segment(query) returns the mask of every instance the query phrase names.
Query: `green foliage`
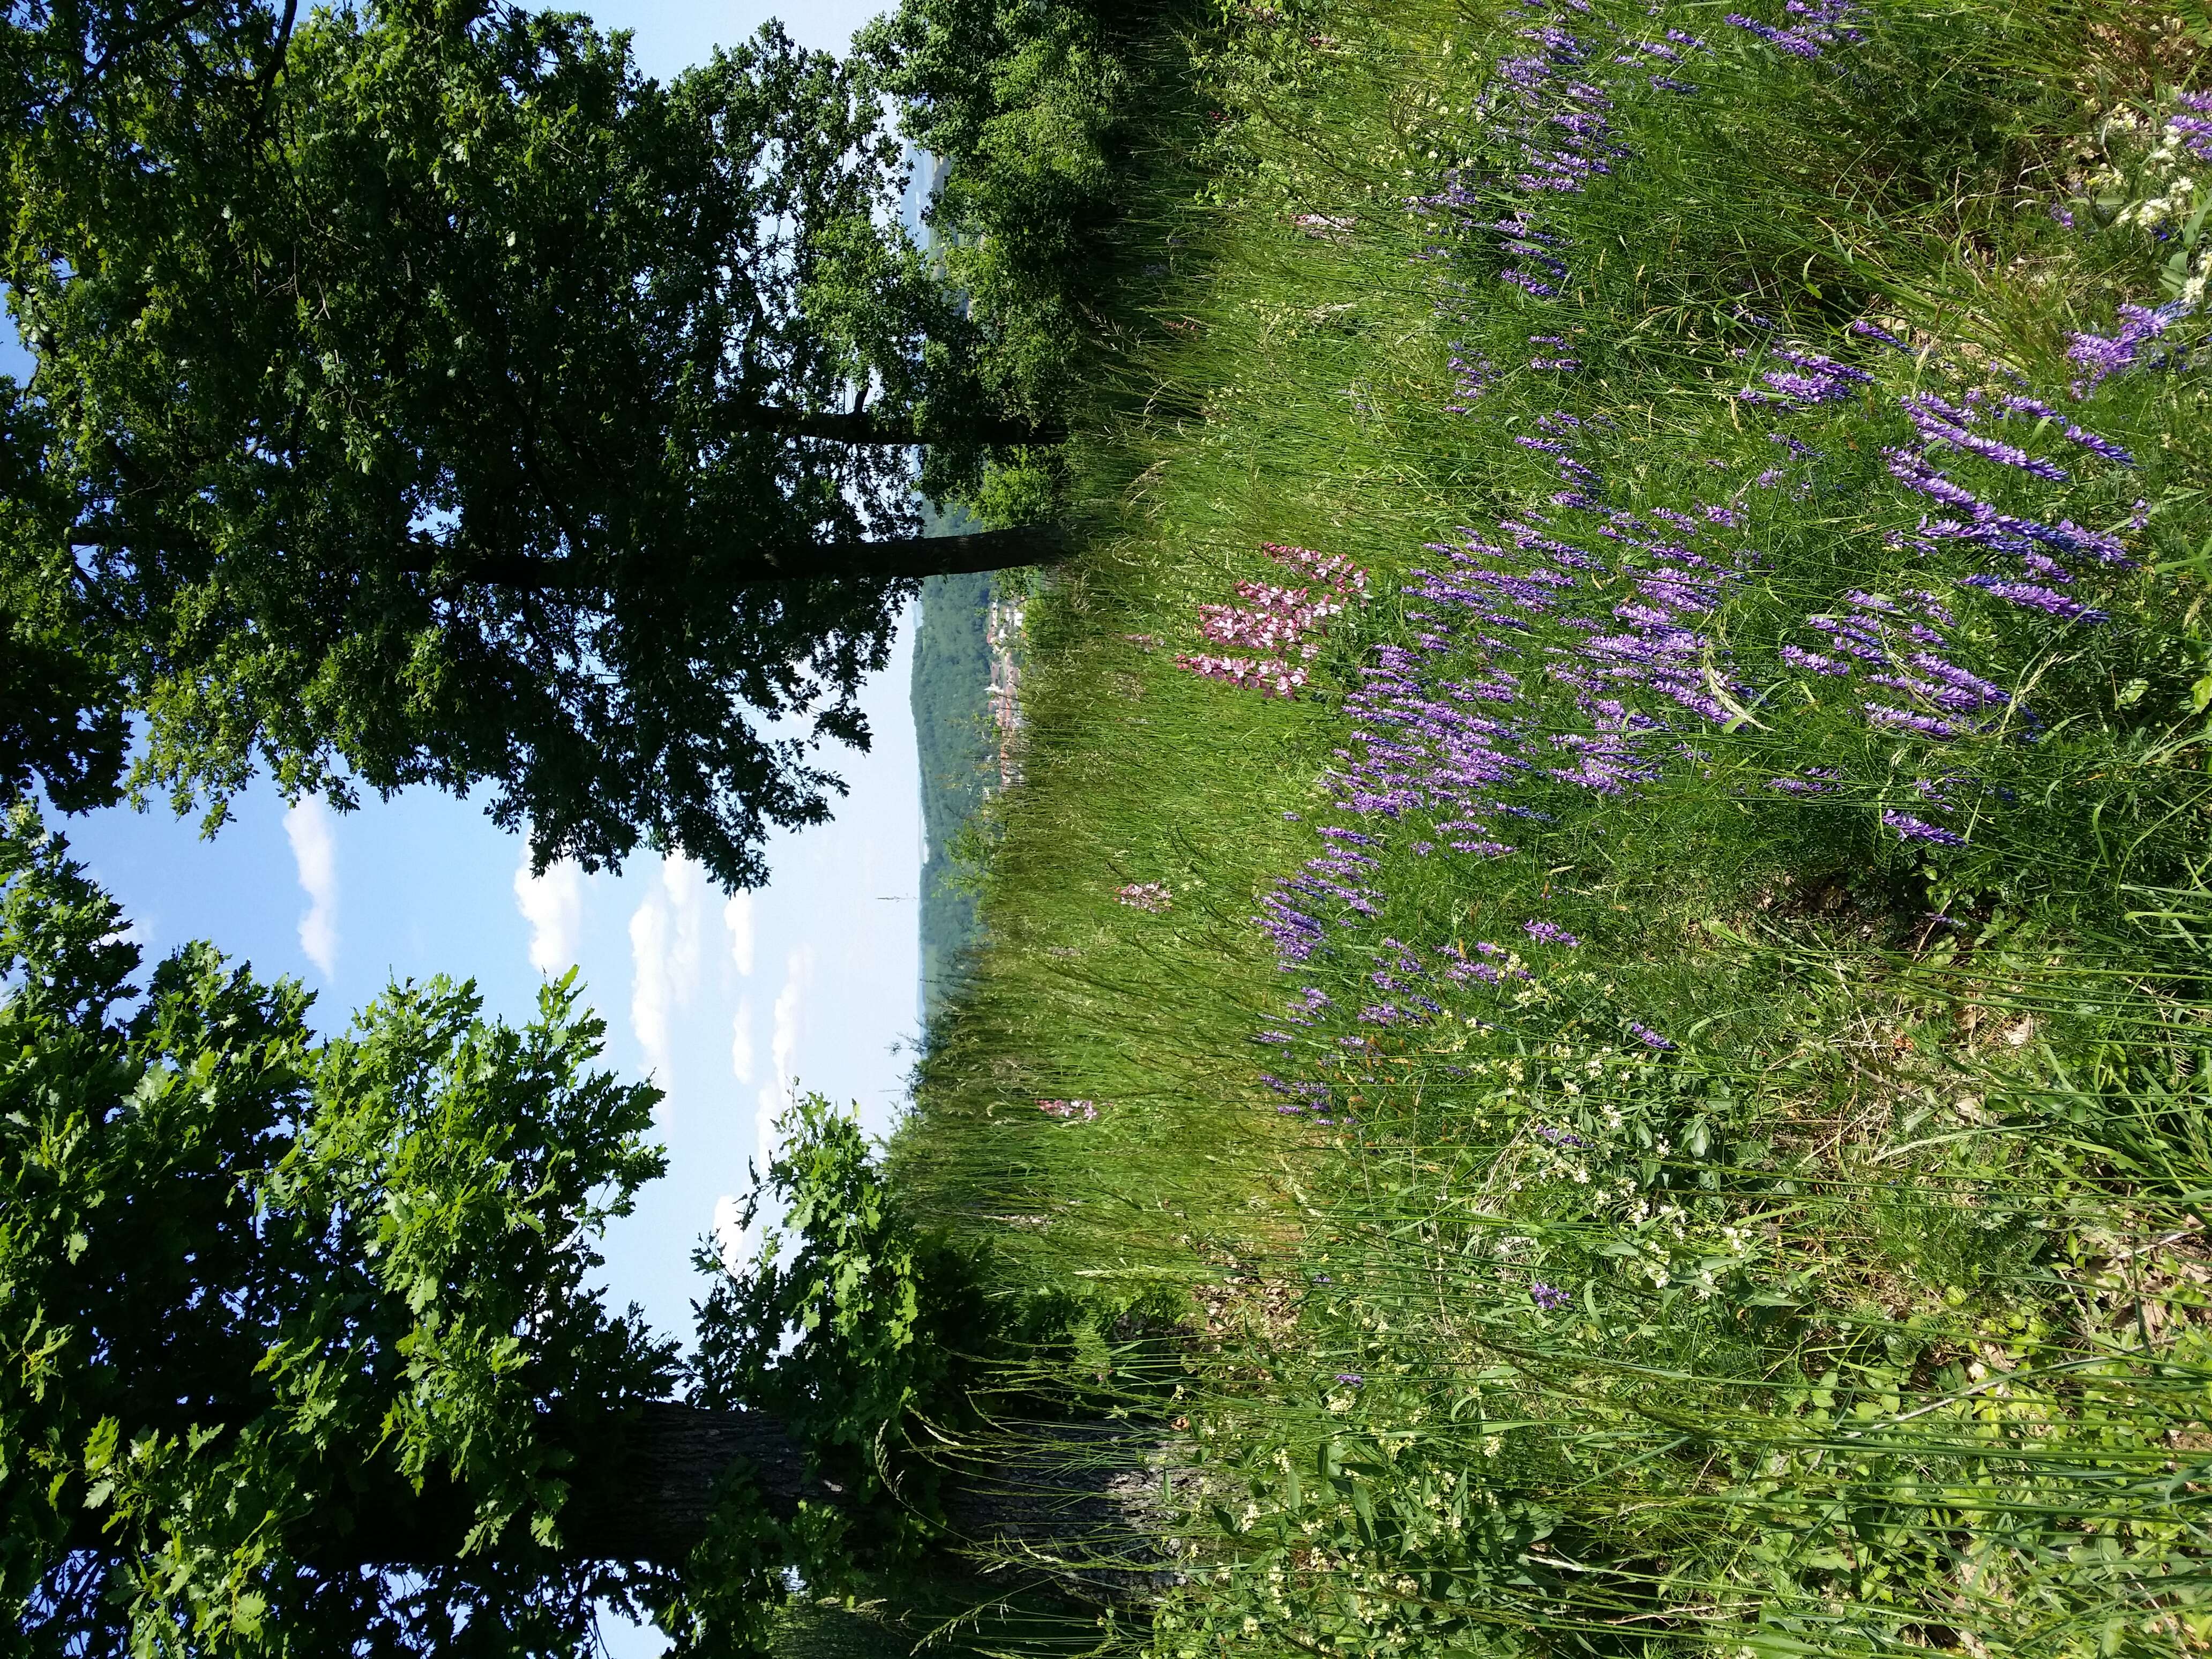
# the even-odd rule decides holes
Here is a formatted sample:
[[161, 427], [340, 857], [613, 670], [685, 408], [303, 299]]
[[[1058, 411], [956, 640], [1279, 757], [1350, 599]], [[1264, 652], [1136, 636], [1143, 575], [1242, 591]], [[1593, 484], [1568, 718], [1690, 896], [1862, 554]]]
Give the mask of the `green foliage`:
[[[854, 52], [900, 107], [902, 131], [947, 169], [927, 216], [948, 278], [965, 295], [979, 331], [980, 372], [997, 399], [1039, 419], [1086, 419], [1111, 401], [1115, 319], [1133, 275], [1139, 222], [1174, 184], [1158, 176], [1173, 167], [1172, 132], [1192, 118], [1188, 52], [1179, 36], [1191, 9], [1173, 3], [1121, 5], [1070, 0], [1010, 6], [990, 0], [908, 0], [855, 35]], [[1044, 502], [1061, 501], [1066, 481], [1050, 456], [999, 459], [987, 474], [933, 471], [923, 482], [934, 495], [951, 487], [990, 523], [1023, 523]], [[996, 483], [1002, 467], [1021, 476]]]
[[[719, 1276], [700, 1312], [696, 1380], [702, 1402], [728, 1406], [744, 1401], [784, 1419], [820, 1470], [862, 1504], [904, 1486], [902, 1501], [927, 1508], [928, 1498], [893, 1466], [896, 1435], [908, 1416], [955, 1411], [962, 1357], [982, 1334], [971, 1275], [960, 1258], [901, 1215], [856, 1122], [812, 1095], [778, 1121], [784, 1146], [748, 1203], [744, 1224], [751, 1227], [764, 1196], [781, 1203], [782, 1224], [764, 1234], [758, 1257], [747, 1272]], [[713, 1253], [702, 1251], [702, 1270], [714, 1268]]]
[[757, 884], [767, 829], [820, 822], [839, 784], [811, 757], [820, 742], [866, 743], [856, 689], [883, 662], [910, 582], [820, 550], [910, 528], [910, 448], [927, 441], [973, 449], [986, 409], [960, 305], [891, 221], [902, 177], [880, 106], [835, 58], [799, 50], [775, 26], [663, 87], [637, 75], [626, 46], [577, 15], [395, 2], [282, 18], [264, 3], [179, 14], [131, 4], [31, 8], [6, 33], [0, 144], [12, 202], [2, 276], [38, 369], [9, 410], [3, 586], [14, 640], [0, 773], [112, 790], [119, 747], [118, 698], [147, 716], [131, 785], [222, 805], [260, 763], [288, 794], [493, 784], [492, 816], [532, 830], [535, 857], [616, 866], [640, 844], [690, 852], [727, 884]]
[[604, 1028], [579, 1007], [573, 979], [544, 988], [537, 1018], [521, 1030], [483, 1019], [474, 988], [439, 980], [388, 991], [338, 1040], [314, 1042], [297, 985], [263, 986], [204, 944], [184, 947], [135, 986], [139, 957], [114, 907], [20, 809], [0, 837], [0, 1595], [27, 1650], [406, 1650], [583, 1652], [599, 1599], [629, 1600], [653, 1572], [557, 1554], [575, 1464], [626, 1403], [662, 1394], [675, 1368], [672, 1350], [601, 1305], [595, 1236], [663, 1163], [644, 1139], [656, 1091], [592, 1071]]
[[766, 1200], [781, 1207], [781, 1224], [763, 1234], [757, 1258], [741, 1271], [702, 1246], [695, 1262], [714, 1282], [697, 1311], [698, 1348], [690, 1369], [698, 1404], [764, 1412], [782, 1422], [804, 1453], [807, 1474], [837, 1496], [802, 1500], [787, 1520], [757, 1504], [726, 1503], [715, 1529], [696, 1554], [683, 1596], [662, 1622], [704, 1650], [726, 1639], [763, 1645], [773, 1636], [789, 1569], [818, 1595], [858, 1595], [914, 1568], [937, 1534], [936, 1471], [908, 1443], [918, 1425], [963, 1419], [966, 1376], [989, 1329], [969, 1264], [939, 1239], [917, 1231], [898, 1210], [856, 1122], [811, 1095], [778, 1121], [782, 1148], [748, 1200], [742, 1224], [750, 1231]]
[[37, 465], [49, 436], [45, 414], [10, 379], [0, 377], [0, 798], [12, 799], [34, 781], [64, 811], [112, 803], [118, 795], [125, 744], [119, 691], [100, 653], [89, 645], [86, 599], [54, 533], [65, 509], [59, 491]]

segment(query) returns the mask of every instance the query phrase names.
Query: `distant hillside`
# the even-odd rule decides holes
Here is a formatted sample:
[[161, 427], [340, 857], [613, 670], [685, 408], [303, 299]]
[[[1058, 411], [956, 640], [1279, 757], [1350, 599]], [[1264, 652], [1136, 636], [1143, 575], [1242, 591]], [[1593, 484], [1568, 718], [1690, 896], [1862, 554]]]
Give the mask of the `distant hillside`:
[[[990, 722], [988, 698], [992, 667], [985, 621], [993, 591], [988, 574], [930, 578], [923, 586], [910, 696], [917, 744], [927, 855], [921, 872], [920, 915], [921, 1011], [925, 1027], [932, 1020], [964, 951], [976, 935], [975, 896], [951, 885], [952, 843], [997, 779], [997, 736]], [[951, 534], [966, 524], [959, 514], [940, 519], [925, 510], [926, 529]]]

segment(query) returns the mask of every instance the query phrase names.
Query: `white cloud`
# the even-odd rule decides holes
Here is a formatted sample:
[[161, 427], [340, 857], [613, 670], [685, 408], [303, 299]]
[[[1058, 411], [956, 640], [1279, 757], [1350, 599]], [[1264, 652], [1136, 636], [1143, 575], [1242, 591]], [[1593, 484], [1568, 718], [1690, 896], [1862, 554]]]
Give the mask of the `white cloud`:
[[805, 992], [813, 975], [814, 954], [811, 946], [801, 946], [790, 952], [787, 959], [785, 983], [773, 1006], [771, 1048], [772, 1085], [780, 1091], [792, 1087], [796, 1065], [796, 1053], [802, 1027]]
[[519, 911], [532, 930], [528, 953], [534, 967], [545, 975], [560, 975], [576, 963], [581, 917], [583, 880], [581, 868], [570, 860], [556, 862], [541, 876], [532, 875], [530, 853], [526, 846], [513, 884]]
[[742, 1224], [742, 1206], [736, 1196], [726, 1194], [718, 1197], [714, 1206], [711, 1231], [726, 1271], [734, 1274], [739, 1272], [750, 1253], [746, 1231]]
[[[798, 1050], [804, 1026], [804, 1002], [814, 973], [816, 957], [812, 947], [802, 945], [787, 955], [784, 982], [771, 1009], [770, 1077], [757, 1090], [755, 1121], [757, 1167], [765, 1170], [780, 1152], [781, 1144], [775, 1122], [795, 1097]], [[750, 1060], [749, 1034], [746, 1041], [747, 1060]]]
[[732, 958], [738, 974], [748, 977], [752, 974], [755, 959], [754, 909], [751, 893], [740, 891], [729, 896], [724, 908], [723, 919], [729, 938]]
[[680, 854], [663, 860], [660, 880], [676, 921], [675, 945], [687, 997], [701, 970], [705, 912], [709, 901], [709, 888], [702, 866]]
[[669, 1023], [674, 992], [669, 972], [668, 955], [669, 915], [658, 890], [650, 892], [632, 915], [629, 927], [633, 956], [632, 1029], [645, 1054], [647, 1069], [659, 1073], [664, 1083], [669, 1066]]
[[629, 928], [633, 954], [632, 1026], [648, 1066], [665, 1087], [672, 1073], [672, 1023], [675, 1013], [689, 1006], [700, 975], [707, 884], [700, 867], [680, 855], [663, 859], [659, 884], [649, 890], [631, 919]]
[[740, 998], [732, 1021], [731, 1060], [733, 1075], [739, 1085], [751, 1085], [754, 1079], [755, 1054], [752, 1034], [753, 1010], [750, 998]]
[[756, 1094], [757, 1167], [764, 1172], [774, 1161], [782, 1146], [776, 1127], [777, 1120], [789, 1103], [784, 1089], [778, 1086], [762, 1086]]
[[333, 816], [321, 798], [308, 795], [290, 807], [285, 817], [285, 830], [294, 854], [299, 883], [309, 901], [309, 908], [302, 914], [297, 931], [302, 950], [326, 978], [333, 974], [338, 943], [337, 921], [338, 895]]

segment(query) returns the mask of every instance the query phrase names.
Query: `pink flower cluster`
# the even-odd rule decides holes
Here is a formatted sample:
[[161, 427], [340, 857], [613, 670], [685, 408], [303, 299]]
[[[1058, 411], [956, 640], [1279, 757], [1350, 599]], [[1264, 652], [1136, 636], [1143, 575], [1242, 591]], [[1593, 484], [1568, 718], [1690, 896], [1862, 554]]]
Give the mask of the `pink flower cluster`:
[[1309, 678], [1300, 663], [1315, 658], [1328, 623], [1366, 589], [1367, 574], [1343, 557], [1285, 544], [1266, 544], [1261, 550], [1277, 562], [1312, 580], [1313, 586], [1292, 587], [1247, 580], [1237, 586], [1243, 605], [1208, 605], [1199, 606], [1200, 631], [1208, 642], [1272, 654], [1247, 657], [1200, 653], [1178, 656], [1178, 664], [1197, 674], [1285, 698], [1293, 697]]
[[1152, 912], [1164, 911], [1168, 908], [1171, 901], [1170, 890], [1164, 884], [1156, 883], [1128, 884], [1117, 890], [1117, 900], [1122, 904]]
[[1046, 1115], [1066, 1120], [1095, 1121], [1099, 1115], [1095, 1104], [1086, 1099], [1065, 1100], [1055, 1099], [1037, 1101], [1038, 1109]]
[[1273, 560], [1334, 589], [1340, 595], [1365, 594], [1367, 574], [1340, 555], [1325, 555], [1301, 547], [1270, 543], [1262, 544], [1261, 550]]
[[1208, 653], [1178, 655], [1177, 664], [1202, 677], [1224, 681], [1245, 689], [1260, 690], [1264, 696], [1294, 697], [1297, 690], [1309, 681], [1305, 670], [1277, 659], [1255, 659], [1213, 655]]
[[1328, 620], [1344, 611], [1343, 599], [1314, 596], [1314, 591], [1248, 581], [1238, 584], [1237, 591], [1247, 605], [1207, 605], [1199, 606], [1201, 634], [1210, 641], [1259, 651], [1291, 653], [1309, 660], [1318, 653], [1319, 645], [1307, 635], [1321, 631]]

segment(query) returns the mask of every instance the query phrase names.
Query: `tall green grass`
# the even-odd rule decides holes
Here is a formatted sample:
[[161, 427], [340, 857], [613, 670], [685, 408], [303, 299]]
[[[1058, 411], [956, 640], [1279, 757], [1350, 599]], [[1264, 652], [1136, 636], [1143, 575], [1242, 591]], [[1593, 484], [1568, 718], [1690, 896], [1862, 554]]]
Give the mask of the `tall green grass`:
[[[2123, 7], [1869, 3], [1860, 41], [1801, 63], [1693, 3], [1662, 19], [1705, 40], [1690, 94], [1623, 91], [1613, 174], [1543, 206], [1575, 258], [1559, 297], [1534, 299], [1407, 204], [1487, 142], [1468, 118], [1524, 9], [1352, 3], [1239, 9], [1186, 49], [1221, 118], [1163, 163], [1149, 303], [1120, 323], [1116, 412], [1079, 445], [1074, 484], [1091, 544], [1032, 608], [1025, 782], [995, 809], [982, 902], [989, 939], [926, 1060], [897, 1172], [924, 1208], [993, 1249], [1010, 1285], [1049, 1280], [1113, 1298], [1176, 1286], [1189, 1334], [1161, 1389], [1127, 1395], [1175, 1449], [1180, 1586], [1110, 1638], [1167, 1653], [2185, 1653], [2212, 1643], [2204, 1495], [2212, 1475], [2211, 1025], [2206, 1019], [2209, 442], [2201, 368], [2141, 367], [2069, 403], [2068, 335], [2165, 297], [2175, 239], [2063, 228], [2136, 188], [2143, 153], [2109, 118], [2204, 83], [2208, 27]], [[1899, 396], [2005, 384], [2008, 371], [2136, 454], [2136, 470], [2080, 465], [2062, 490], [1961, 467], [2013, 510], [2116, 526], [2146, 501], [2131, 568], [2083, 578], [2110, 623], [2062, 629], [1984, 606], [1958, 633], [2032, 701], [2041, 725], [1939, 744], [1872, 729], [1850, 696], [1767, 672], [1765, 700], [1697, 734], [1626, 793], [1531, 783], [1510, 858], [1416, 852], [1409, 830], [1376, 851], [1380, 908], [1289, 975], [1253, 919], [1262, 895], [1318, 852], [1362, 667], [1423, 630], [1400, 593], [1431, 542], [1550, 505], [1554, 461], [1516, 442], [1554, 410], [1578, 418], [1575, 451], [1633, 511], [1737, 502], [1752, 563], [1712, 624], [1736, 662], [1765, 664], [1851, 589], [1890, 595], [1931, 580], [1908, 539], [1928, 503], [1893, 484], [1882, 452], [1911, 438]], [[1173, 661], [1238, 579], [1281, 580], [1264, 542], [1344, 554], [1370, 572], [1370, 602], [1340, 622], [1293, 702], [1196, 678]], [[1356, 1018], [1397, 946], [1510, 945], [1528, 978], [1428, 987], [1439, 1013], [1376, 1027]], [[1860, 363], [1878, 382], [1863, 395], [1784, 417], [1735, 397], [1782, 343]], [[1884, 827], [1966, 769], [1983, 792], [1948, 810], [1966, 843], [1940, 848]], [[1328, 1121], [1282, 1113], [1267, 1071], [1327, 1087]], [[1281, 1024], [1286, 996], [1311, 984], [1334, 1003], [1312, 1026]], [[1567, 340], [1578, 371], [1528, 369], [1531, 333]], [[1649, 27], [1644, 7], [1600, 4], [1577, 28]], [[1855, 318], [1880, 318], [1911, 350], [1855, 346]], [[1462, 413], [1452, 358], [1498, 370]], [[1840, 775], [1814, 797], [1765, 787], [1813, 766]], [[1545, 691], [1540, 717], [1577, 731], [1568, 694]], [[1525, 937], [1531, 918], [1570, 930], [1572, 950]], [[1782, 427], [1819, 454], [1793, 461], [1765, 434]], [[1164, 908], [1120, 902], [1134, 884], [1164, 886]]]

